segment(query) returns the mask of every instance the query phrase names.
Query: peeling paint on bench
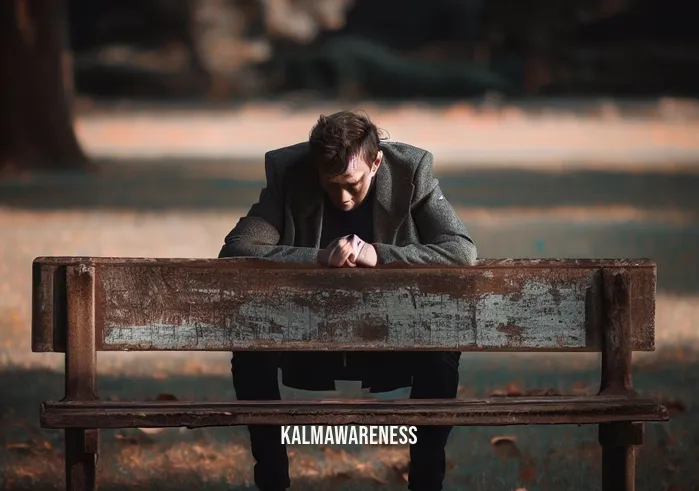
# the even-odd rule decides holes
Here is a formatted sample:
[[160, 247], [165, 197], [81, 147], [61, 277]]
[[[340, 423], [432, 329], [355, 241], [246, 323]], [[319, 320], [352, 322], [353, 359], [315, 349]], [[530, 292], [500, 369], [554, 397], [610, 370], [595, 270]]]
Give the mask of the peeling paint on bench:
[[[275, 289], [271, 298], [226, 291], [192, 289], [187, 292], [191, 303], [211, 305], [210, 309], [189, 311], [176, 308], [177, 318], [158, 309], [151, 314], [136, 302], [132, 307], [107, 308], [105, 316], [103, 348], [135, 347], [156, 350], [189, 349], [211, 350], [245, 348], [255, 345], [267, 346], [309, 343], [309, 348], [320, 349], [330, 344], [365, 349], [395, 349], [418, 345], [428, 348], [450, 347], [455, 348], [581, 348], [585, 346], [585, 291], [576, 285], [551, 293], [548, 286], [529, 281], [520, 292], [505, 295], [490, 293], [474, 299], [464, 298], [451, 294], [433, 294], [414, 289], [399, 288], [389, 291], [370, 291], [360, 292], [338, 289], [315, 295], [313, 302], [305, 301], [304, 293], [287, 287]], [[113, 285], [105, 285], [108, 296]], [[117, 302], [123, 306], [125, 298]]]
[[[349, 350], [375, 350], [426, 349], [552, 351], [600, 351], [600, 274], [604, 261], [500, 261], [482, 266], [455, 268], [413, 268], [333, 269], [288, 266], [267, 261], [115, 259], [106, 258], [92, 261], [96, 268], [96, 301], [95, 318], [98, 350], [234, 350], [238, 349]], [[625, 261], [620, 264], [631, 274], [632, 318], [632, 342], [634, 350], [654, 349], [655, 266], [651, 263]], [[60, 267], [48, 262], [35, 271], [35, 294], [47, 300], [38, 303], [34, 338], [44, 342], [32, 344], [46, 351], [61, 351], [61, 306], [50, 303], [60, 300], [60, 283], [51, 285], [51, 279], [60, 281]], [[48, 328], [53, 328], [53, 338], [49, 339]]]

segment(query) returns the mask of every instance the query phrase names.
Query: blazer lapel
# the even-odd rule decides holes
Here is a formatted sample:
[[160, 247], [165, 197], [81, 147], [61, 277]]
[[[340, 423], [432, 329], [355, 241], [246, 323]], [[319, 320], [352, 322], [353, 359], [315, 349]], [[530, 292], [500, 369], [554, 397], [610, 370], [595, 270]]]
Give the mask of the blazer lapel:
[[384, 151], [384, 157], [375, 177], [376, 195], [376, 201], [373, 211], [374, 243], [394, 244], [398, 230], [410, 212], [410, 205], [415, 187], [409, 179], [397, 177], [393, 174], [390, 161]]
[[320, 247], [324, 201], [324, 192], [320, 184], [317, 174], [311, 168], [305, 168], [304, 172], [300, 172], [294, 180], [294, 193], [297, 197], [292, 204], [293, 209], [292, 212], [296, 225], [295, 227], [297, 236], [295, 240], [296, 244], [303, 247]]

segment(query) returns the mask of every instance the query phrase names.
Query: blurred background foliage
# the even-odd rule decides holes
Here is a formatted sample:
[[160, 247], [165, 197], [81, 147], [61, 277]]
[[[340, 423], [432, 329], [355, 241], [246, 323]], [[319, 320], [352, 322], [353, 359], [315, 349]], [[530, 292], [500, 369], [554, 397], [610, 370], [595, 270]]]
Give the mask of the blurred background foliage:
[[105, 0], [68, 0], [71, 47], [75, 55], [77, 91], [104, 97], [205, 97], [217, 99], [271, 97], [292, 93], [344, 98], [448, 98], [469, 97], [494, 92], [509, 96], [599, 94], [633, 96], [694, 94], [699, 86], [699, 31], [696, 27], [699, 3], [678, 0], [430, 0]]

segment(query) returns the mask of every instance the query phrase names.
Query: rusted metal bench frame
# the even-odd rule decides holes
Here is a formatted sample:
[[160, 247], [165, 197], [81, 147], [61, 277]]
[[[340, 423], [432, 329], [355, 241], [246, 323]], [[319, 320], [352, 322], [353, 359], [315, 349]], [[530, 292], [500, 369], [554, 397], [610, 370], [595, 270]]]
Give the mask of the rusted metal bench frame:
[[[64, 262], [65, 280], [65, 298], [52, 300], [65, 302], [67, 329], [65, 343], [65, 396], [60, 404], [86, 408], [85, 415], [89, 415], [92, 407], [100, 407], [96, 384], [96, 352], [98, 348], [95, 325], [95, 265], [88, 259], [73, 258]], [[634, 406], [636, 399], [631, 373], [632, 352], [631, 299], [629, 291], [629, 274], [626, 269], [601, 267], [602, 300], [601, 375], [600, 395], [621, 408]], [[640, 413], [635, 420], [627, 414], [616, 418], [611, 414], [592, 417], [580, 424], [599, 424], [599, 442], [602, 447], [602, 482], [604, 491], [635, 490], [635, 447], [643, 443], [643, 421], [668, 421], [667, 411], [659, 404], [654, 415]], [[299, 402], [298, 422], [343, 423], [385, 423], [398, 421], [404, 424], [461, 424], [462, 420], [450, 416], [444, 422], [439, 419], [439, 409], [455, 405], [457, 401], [441, 401], [442, 405], [430, 406], [431, 401], [406, 401], [397, 406], [388, 407], [385, 403], [361, 407], [346, 401], [335, 406], [337, 417], [318, 418], [303, 412], [304, 403]], [[99, 428], [116, 427], [99, 421], [92, 426], [78, 427], [56, 416], [50, 419], [50, 403], [42, 403], [42, 427], [63, 428], [65, 432], [66, 487], [70, 490], [96, 490], [96, 467], [99, 450]], [[475, 418], [471, 416], [468, 424], [493, 425], [516, 424], [567, 424], [565, 412], [574, 412], [577, 404], [569, 401], [569, 409], [543, 405], [539, 419], [530, 415], [518, 417], [515, 410], [508, 421], [501, 417], [488, 418], [487, 414]], [[54, 351], [41, 346], [37, 337], [37, 318], [46, 318], [46, 312], [39, 313], [41, 300], [55, 294], [45, 291], [47, 284], [42, 279], [41, 257], [35, 261], [33, 351]], [[272, 403], [262, 403], [255, 411], [258, 415], [258, 424], [280, 424], [289, 422], [288, 418], [282, 421], [277, 417]], [[180, 426], [218, 426], [216, 419], [207, 424], [181, 422]], [[508, 404], [527, 404], [527, 398], [508, 398]], [[246, 425], [255, 419], [247, 415]], [[197, 403], [178, 403], [186, 407]], [[215, 405], [210, 405], [212, 413], [216, 413]], [[157, 418], [150, 425], [158, 426]]]

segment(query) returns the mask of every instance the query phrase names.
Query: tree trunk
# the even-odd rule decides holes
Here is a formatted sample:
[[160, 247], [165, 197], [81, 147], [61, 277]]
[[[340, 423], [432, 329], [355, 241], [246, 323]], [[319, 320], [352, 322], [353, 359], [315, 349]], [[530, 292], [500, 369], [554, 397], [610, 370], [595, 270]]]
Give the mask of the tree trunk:
[[73, 127], [71, 110], [72, 78], [72, 66], [68, 42], [66, 0], [0, 0], [0, 171], [63, 170], [86, 170], [92, 168], [77, 139]]

